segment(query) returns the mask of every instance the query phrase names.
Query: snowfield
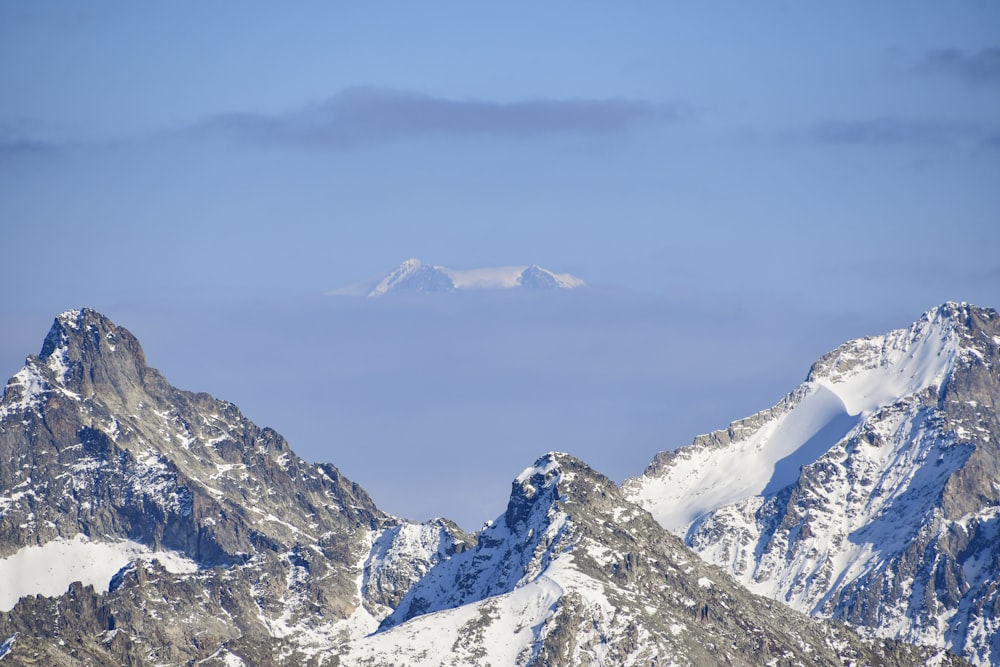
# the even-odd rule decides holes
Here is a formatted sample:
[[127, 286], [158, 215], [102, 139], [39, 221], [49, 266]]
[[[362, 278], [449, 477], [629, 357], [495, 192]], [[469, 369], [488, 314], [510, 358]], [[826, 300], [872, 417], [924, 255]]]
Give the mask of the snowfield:
[[31, 595], [58, 596], [65, 592], [71, 583], [79, 581], [100, 591], [107, 591], [111, 578], [128, 563], [138, 559], [149, 561], [158, 560], [167, 571], [174, 573], [191, 573], [199, 568], [194, 561], [176, 552], [166, 551], [153, 551], [144, 545], [131, 541], [110, 542], [92, 541], [81, 533], [70, 539], [57, 539], [40, 546], [26, 546], [6, 558], [0, 560], [0, 580], [4, 584], [0, 589], [0, 611], [10, 611], [21, 597]]

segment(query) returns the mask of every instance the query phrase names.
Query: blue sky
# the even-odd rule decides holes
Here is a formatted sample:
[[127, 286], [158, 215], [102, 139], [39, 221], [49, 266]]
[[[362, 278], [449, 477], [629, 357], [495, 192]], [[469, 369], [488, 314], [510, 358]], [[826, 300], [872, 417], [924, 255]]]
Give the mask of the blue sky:
[[[810, 361], [843, 339], [905, 324], [947, 298], [1000, 307], [1000, 7], [994, 2], [711, 3], [298, 3], [291, 9], [268, 3], [3, 3], [0, 13], [0, 236], [8, 284], [0, 303], [0, 369], [9, 376], [39, 344], [54, 314], [90, 304], [139, 334], [153, 363], [188, 388], [211, 390], [242, 405], [253, 419], [278, 428], [306, 457], [329, 459], [370, 489], [378, 473], [316, 442], [330, 420], [275, 406], [273, 385], [228, 379], [257, 360], [291, 386], [318, 388], [317, 364], [328, 383], [338, 379], [319, 351], [298, 375], [279, 372], [279, 351], [317, 342], [295, 331], [319, 321], [334, 348], [384, 316], [313, 297], [388, 270], [409, 256], [458, 268], [533, 263], [575, 274], [606, 291], [575, 320], [586, 329], [569, 334], [593, 346], [632, 336], [642, 344], [633, 356], [575, 363], [596, 378], [610, 378], [614, 362], [635, 372], [635, 397], [697, 374], [654, 362], [660, 376], [640, 372], [642, 359], [678, 359], [665, 352], [707, 336], [703, 313], [724, 313], [714, 341], [733, 350], [699, 375], [721, 384], [741, 348], [769, 362], [715, 393], [733, 398], [705, 404], [702, 420], [672, 418], [682, 394], [651, 398], [642, 419], [621, 406], [587, 423], [605, 435], [640, 430], [620, 463], [596, 442], [579, 451], [553, 433], [574, 412], [555, 406], [550, 420], [523, 419], [526, 445], [491, 463], [505, 481], [545, 449], [567, 449], [620, 477], [655, 453], [766, 405], [803, 377]], [[449, 442], [446, 467], [457, 474], [485, 459], [461, 454], [489, 400], [466, 410], [431, 405], [399, 430]], [[289, 321], [246, 352], [246, 359], [200, 381], [191, 330], [216, 351], [248, 315]], [[335, 393], [355, 441], [365, 439], [362, 417], [376, 419], [372, 393]], [[448, 335], [481, 336], [463, 362], [499, 383], [482, 347], [484, 333], [469, 316], [451, 321]], [[447, 386], [458, 370], [429, 357], [395, 364]], [[546, 371], [529, 368], [535, 380], [569, 378], [575, 362], [568, 354]], [[599, 327], [598, 308], [615, 310], [624, 324], [612, 334]], [[468, 424], [445, 437], [415, 424], [447, 422]], [[390, 449], [398, 434], [385, 427], [378, 446]], [[381, 340], [394, 350], [412, 349], [408, 340]], [[566, 326], [549, 319], [545, 336]], [[432, 340], [447, 334], [417, 327]]]

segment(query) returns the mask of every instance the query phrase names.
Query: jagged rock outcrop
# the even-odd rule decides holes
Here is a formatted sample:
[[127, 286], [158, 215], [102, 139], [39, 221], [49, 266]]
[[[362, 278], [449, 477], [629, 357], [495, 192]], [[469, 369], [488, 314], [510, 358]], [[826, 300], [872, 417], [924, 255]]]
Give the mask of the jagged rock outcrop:
[[419, 581], [435, 564], [471, 547], [475, 542], [453, 522], [438, 518], [423, 524], [402, 523], [386, 530], [376, 539], [364, 568], [363, 590], [367, 601], [386, 609], [395, 609], [403, 596], [415, 582]]
[[816, 361], [803, 384], [778, 405], [669, 454], [659, 455], [642, 476], [625, 483], [626, 494], [649, 510], [707, 560], [723, 567], [749, 588], [811, 614], [846, 621], [870, 634], [950, 648], [979, 665], [1000, 665], [1000, 549], [1000, 349], [1000, 317], [995, 310], [949, 302], [929, 312], [910, 328], [848, 342]]
[[[160, 373], [148, 367], [137, 339], [93, 310], [66, 311], [56, 319], [41, 349], [8, 383], [0, 407], [0, 575], [7, 584], [0, 594], [0, 642], [16, 636], [8, 651], [21, 664], [175, 664], [231, 656], [252, 664], [306, 664], [322, 660], [331, 645], [374, 629], [410, 585], [439, 560], [463, 548], [468, 538], [453, 524], [412, 525], [381, 512], [364, 491], [329, 464], [312, 465], [295, 456], [279, 433], [250, 423], [233, 404], [171, 387]], [[405, 552], [405, 566], [380, 557], [380, 577], [367, 579], [374, 547]], [[399, 533], [434, 535], [434, 539], [396, 545]], [[56, 559], [48, 578], [39, 568]], [[109, 581], [107, 567], [123, 569]]]

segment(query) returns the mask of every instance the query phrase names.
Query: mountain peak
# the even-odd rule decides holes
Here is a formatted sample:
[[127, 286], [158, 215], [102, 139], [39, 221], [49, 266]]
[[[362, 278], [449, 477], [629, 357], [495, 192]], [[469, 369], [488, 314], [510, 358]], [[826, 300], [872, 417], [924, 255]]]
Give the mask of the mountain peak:
[[[999, 316], [995, 310], [979, 307], [963, 302], [947, 302], [926, 312], [908, 328], [895, 330], [879, 336], [871, 336], [847, 342], [828, 353], [815, 362], [806, 378], [806, 382], [822, 382], [834, 389], [849, 404], [858, 406], [850, 412], [855, 414], [863, 409], [874, 409], [885, 401], [920, 392], [933, 386], [943, 388], [958, 362], [970, 355], [981, 356], [983, 352], [977, 349], [985, 343], [977, 333], [994, 329]], [[844, 389], [853, 385], [864, 394], [864, 398], [845, 395]]]
[[573, 458], [569, 455], [554, 451], [548, 453], [537, 459], [533, 465], [526, 468], [516, 478], [516, 483], [523, 483], [529, 480], [541, 477], [546, 481], [542, 486], [547, 486], [553, 478], [553, 474], [557, 475], [559, 470], [559, 459], [562, 457]]
[[520, 273], [517, 285], [522, 288], [539, 289], [572, 289], [583, 286], [583, 280], [569, 274], [557, 274], [534, 264], [527, 267]]
[[946, 315], [952, 318], [963, 318], [967, 317], [971, 314], [976, 314], [990, 318], [997, 315], [996, 311], [991, 308], [977, 306], [968, 302], [962, 301], [947, 301], [928, 311], [927, 315], [936, 314]]
[[926, 312], [920, 321], [937, 322], [949, 322], [953, 326], [965, 332], [988, 330], [1000, 315], [994, 309], [977, 306], [966, 302], [948, 301]]
[[531, 524], [531, 518], [540, 512], [547, 513], [551, 505], [560, 498], [560, 483], [562, 479], [561, 457], [573, 458], [554, 452], [550, 452], [539, 459], [517, 476], [512, 484], [512, 491], [504, 518], [507, 528], [513, 532], [520, 525]]
[[[66, 350], [72, 346], [77, 353], [86, 343], [85, 337], [89, 334], [92, 339], [94, 334], [102, 330], [109, 331], [116, 328], [103, 314], [89, 308], [67, 310], [56, 316], [44, 341], [39, 357], [45, 360], [58, 350]], [[90, 347], [99, 346], [99, 340]], [[71, 345], [71, 340], [75, 339], [76, 343]]]
[[80, 395], [89, 395], [104, 387], [114, 387], [119, 393], [129, 387], [141, 384], [147, 370], [144, 353], [138, 340], [127, 330], [116, 325], [106, 316], [90, 307], [65, 311], [56, 317], [44, 340], [38, 358], [29, 359], [29, 366], [42, 366], [51, 372], [51, 379], [63, 388]]
[[542, 456], [517, 476], [512, 484], [512, 492], [507, 510], [504, 516], [508, 527], [512, 530], [520, 523], [525, 523], [525, 517], [534, 512], [534, 507], [543, 506], [545, 512], [554, 502], [587, 502], [590, 489], [600, 489], [603, 494], [617, 494], [617, 487], [607, 478], [579, 459], [569, 454], [553, 451]]
[[[598, 495], [620, 497], [615, 484], [579, 460], [567, 454], [551, 452], [539, 458], [514, 479], [507, 510], [482, 531], [474, 548], [443, 563], [409, 591], [395, 611], [383, 621], [382, 629], [393, 627], [412, 617], [434, 611], [448, 609], [496, 595], [505, 594], [534, 580], [560, 554], [568, 550], [576, 540], [574, 524], [590, 512], [582, 507], [588, 503], [588, 488], [598, 490]], [[565, 505], [575, 503], [572, 519]]]
[[405, 261], [379, 281], [367, 295], [371, 297], [380, 296], [391, 292], [404, 291], [432, 292], [454, 290], [454, 285], [451, 279], [441, 268], [425, 264], [417, 259], [412, 258]]

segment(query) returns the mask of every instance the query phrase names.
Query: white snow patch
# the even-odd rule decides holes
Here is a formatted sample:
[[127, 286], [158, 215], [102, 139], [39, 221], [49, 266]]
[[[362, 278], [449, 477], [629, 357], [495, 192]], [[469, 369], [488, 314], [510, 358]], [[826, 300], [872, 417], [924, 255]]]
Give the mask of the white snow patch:
[[[35, 492], [33, 488], [28, 487], [23, 491], [15, 491], [6, 496], [0, 498], [0, 515], [6, 512], [10, 507], [18, 504], [21, 499], [30, 496], [35, 496]], [[30, 477], [23, 482], [14, 487], [16, 489], [23, 486], [30, 485], [31, 479]]]
[[[222, 476], [226, 476], [231, 470], [235, 469], [246, 470], [246, 465], [241, 463], [235, 464], [221, 463], [223, 464], [216, 464], [216, 468], [217, 472], [209, 477], [210, 480], [215, 480]], [[220, 441], [223, 438], [219, 438]]]
[[526, 468], [515, 478], [517, 483], [522, 484], [526, 482], [536, 475], [546, 475], [560, 467], [554, 452], [550, 454], [543, 458], [545, 461]]
[[444, 267], [437, 267], [450, 277], [457, 289], [504, 288], [510, 288], [518, 286], [521, 275], [528, 266], [510, 266], [465, 270], [457, 270]]
[[706, 513], [748, 497], [783, 488], [797, 479], [800, 466], [811, 463], [847, 434], [857, 423], [848, 414], [843, 402], [837, 394], [822, 386], [813, 386], [800, 402], [745, 437], [718, 448], [687, 448], [679, 450], [668, 471], [662, 476], [637, 478], [627, 487], [630, 499], [649, 510], [660, 524], [670, 530], [681, 533], [695, 520]]
[[220, 647], [215, 653], [202, 660], [198, 661], [198, 665], [215, 660], [221, 660], [226, 667], [245, 667], [244, 661], [238, 656], [230, 652], [224, 647]]
[[18, 633], [14, 633], [11, 637], [7, 638], [4, 642], [0, 643], [0, 659], [4, 658], [11, 652], [12, 648], [18, 637]]
[[49, 392], [49, 385], [34, 366], [30, 363], [18, 371], [9, 381], [4, 396], [11, 396], [9, 389], [13, 386], [19, 386], [21, 390], [19, 399], [0, 408], [0, 420], [11, 414], [15, 414], [38, 406], [43, 396]]
[[[861, 364], [848, 372], [816, 377], [816, 381], [837, 393], [852, 416], [867, 413], [933, 386], [940, 386], [952, 370], [959, 347], [959, 339], [955, 332], [951, 321], [938, 315], [931, 318], [929, 322], [920, 322], [909, 330], [898, 330], [883, 336], [866, 340], [867, 347], [860, 342], [849, 343], [841, 356], [856, 355]], [[879, 354], [872, 354], [872, 348], [876, 348]], [[860, 350], [851, 349], [852, 345]]]
[[[563, 591], [562, 587], [552, 579], [542, 576], [506, 594], [462, 606], [416, 617], [389, 630], [358, 640], [342, 657], [346, 664], [361, 664], [374, 660], [377, 664], [440, 665], [449, 658], [460, 663], [486, 664], [481, 660], [474, 660], [475, 651], [482, 650], [489, 664], [506, 665], [523, 664], [519, 659], [531, 646], [535, 638], [534, 630], [549, 617]], [[473, 638], [466, 634], [470, 627], [476, 627], [477, 636]]]
[[83, 310], [77, 309], [71, 309], [60, 313], [57, 317], [58, 321], [69, 328], [76, 330], [79, 328], [79, 320]]
[[149, 561], [158, 559], [165, 569], [174, 573], [187, 573], [196, 571], [198, 566], [194, 561], [177, 552], [167, 551], [154, 552], [146, 546], [132, 541], [108, 542], [92, 541], [81, 533], [70, 540], [60, 538], [39, 546], [27, 546], [0, 561], [0, 581], [5, 582], [0, 591], [0, 611], [10, 611], [22, 596], [31, 595], [58, 596], [65, 592], [72, 582], [79, 581], [86, 585], [93, 585], [97, 590], [106, 591], [111, 577], [129, 562], [138, 559]]

